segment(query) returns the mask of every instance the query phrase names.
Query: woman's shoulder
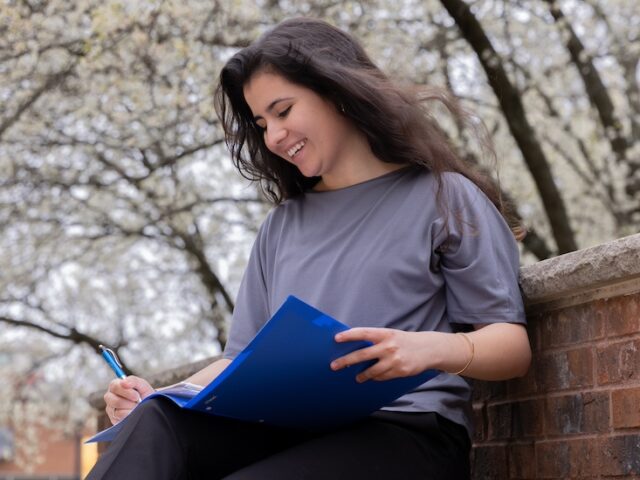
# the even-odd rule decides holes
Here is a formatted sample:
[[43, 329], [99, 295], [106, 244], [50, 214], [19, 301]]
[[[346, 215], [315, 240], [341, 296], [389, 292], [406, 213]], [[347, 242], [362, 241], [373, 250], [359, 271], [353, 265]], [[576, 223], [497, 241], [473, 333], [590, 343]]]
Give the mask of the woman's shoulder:
[[474, 199], [480, 199], [485, 197], [480, 187], [471, 180], [462, 174], [450, 171], [443, 172], [439, 174], [435, 174], [430, 170], [422, 168], [414, 170], [414, 174], [408, 181], [412, 184], [412, 188], [418, 194], [432, 196], [436, 196], [447, 202], [465, 202]]
[[412, 165], [402, 170], [408, 174], [404, 177], [408, 180], [419, 183], [432, 185], [439, 182], [444, 186], [454, 188], [464, 188], [475, 187], [475, 185], [472, 181], [462, 174], [454, 171], [445, 171], [437, 174], [428, 168], [418, 165]]
[[457, 172], [448, 171], [441, 173], [442, 182], [445, 187], [449, 188], [454, 191], [458, 189], [466, 191], [468, 190], [473, 191], [480, 191], [480, 188], [471, 180], [462, 174]]
[[443, 172], [441, 175], [441, 181], [442, 189], [448, 200], [452, 202], [460, 201], [466, 203], [471, 201], [474, 202], [478, 201], [483, 202], [490, 202], [480, 187], [470, 179], [462, 174], [455, 172]]

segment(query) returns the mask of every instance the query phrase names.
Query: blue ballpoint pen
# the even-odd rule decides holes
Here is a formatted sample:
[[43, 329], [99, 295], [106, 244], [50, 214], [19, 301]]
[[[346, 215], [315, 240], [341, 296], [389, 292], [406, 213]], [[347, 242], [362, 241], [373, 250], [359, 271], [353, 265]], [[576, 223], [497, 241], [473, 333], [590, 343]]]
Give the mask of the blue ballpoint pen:
[[102, 345], [99, 345], [103, 357], [114, 372], [118, 378], [123, 379], [127, 377], [118, 358], [114, 351]]

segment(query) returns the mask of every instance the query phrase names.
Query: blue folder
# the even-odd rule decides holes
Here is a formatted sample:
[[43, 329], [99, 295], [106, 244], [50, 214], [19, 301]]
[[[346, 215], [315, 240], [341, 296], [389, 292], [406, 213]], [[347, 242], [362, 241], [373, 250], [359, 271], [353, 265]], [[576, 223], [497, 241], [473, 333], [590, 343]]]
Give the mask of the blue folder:
[[[291, 295], [244, 349], [219, 376], [197, 394], [186, 392], [157, 392], [144, 400], [157, 396], [168, 397], [181, 407], [219, 416], [286, 427], [312, 429], [324, 429], [355, 421], [370, 414], [436, 376], [440, 371], [428, 370], [419, 375], [383, 381], [370, 380], [359, 384], [355, 379], [356, 375], [370, 366], [374, 361], [360, 363], [338, 371], [330, 370], [331, 361], [372, 343], [363, 341], [340, 343], [334, 341], [335, 334], [349, 327]], [[122, 422], [94, 436], [88, 441], [110, 441], [126, 419]]]

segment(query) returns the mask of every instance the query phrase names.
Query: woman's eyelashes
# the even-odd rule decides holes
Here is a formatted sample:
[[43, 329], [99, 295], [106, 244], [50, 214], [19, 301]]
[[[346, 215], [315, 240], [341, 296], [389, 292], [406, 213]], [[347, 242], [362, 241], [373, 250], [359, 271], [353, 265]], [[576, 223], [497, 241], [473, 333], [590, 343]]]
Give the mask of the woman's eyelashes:
[[[262, 133], [266, 132], [267, 128], [266, 122], [262, 119], [258, 121], [253, 123], [258, 131]], [[280, 112], [275, 115], [279, 118], [286, 118], [287, 116], [290, 112], [293, 106], [289, 106]]]
[[292, 106], [289, 106], [283, 110], [279, 113], [278, 112], [278, 117], [281, 118], [285, 118], [291, 110]]

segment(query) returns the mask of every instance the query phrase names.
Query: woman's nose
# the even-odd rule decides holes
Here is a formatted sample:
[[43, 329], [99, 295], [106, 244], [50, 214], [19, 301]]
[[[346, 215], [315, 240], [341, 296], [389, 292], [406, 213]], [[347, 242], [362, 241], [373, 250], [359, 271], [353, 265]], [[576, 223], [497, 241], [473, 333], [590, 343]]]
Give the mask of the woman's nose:
[[286, 138], [288, 131], [283, 127], [275, 126], [267, 130], [266, 135], [266, 144], [269, 149], [273, 150], [278, 147], [278, 145]]

